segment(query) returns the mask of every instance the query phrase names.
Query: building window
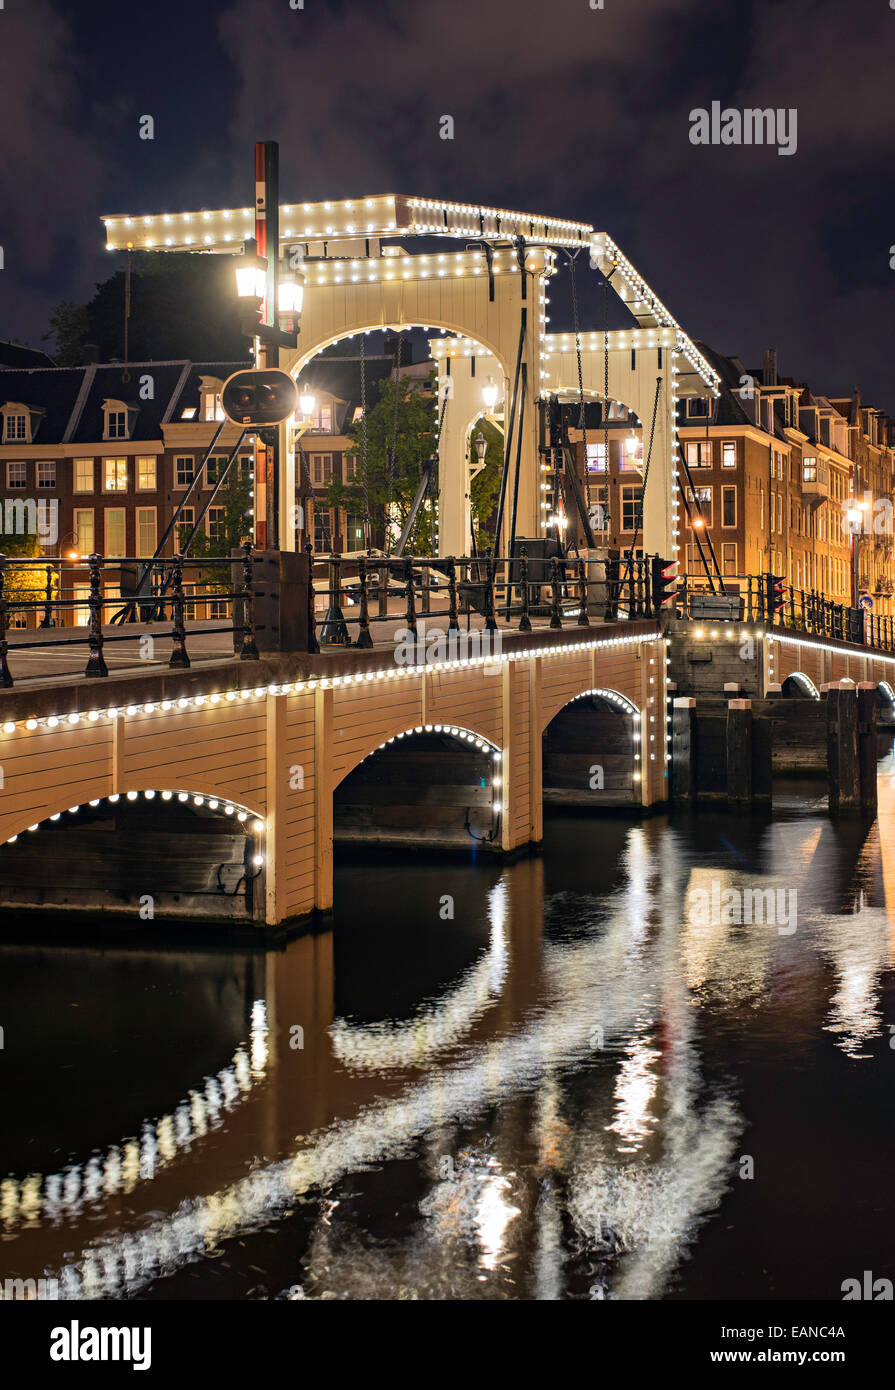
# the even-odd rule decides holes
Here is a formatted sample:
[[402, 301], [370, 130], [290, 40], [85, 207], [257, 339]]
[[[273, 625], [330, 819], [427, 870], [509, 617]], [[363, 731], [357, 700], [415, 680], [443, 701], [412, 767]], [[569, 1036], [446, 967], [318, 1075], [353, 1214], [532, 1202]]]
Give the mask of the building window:
[[210, 540], [217, 540], [222, 538], [223, 534], [223, 530], [225, 509], [222, 507], [211, 507], [208, 512], [207, 519], [207, 534]]
[[332, 519], [329, 509], [316, 505], [314, 505], [314, 547], [316, 553], [329, 553], [332, 548]]
[[24, 489], [27, 485], [27, 464], [24, 462], [9, 462], [7, 465], [7, 485], [9, 489]]
[[180, 488], [187, 488], [192, 484], [195, 474], [195, 461], [193, 456], [176, 456], [175, 461], [175, 487]]
[[239, 463], [243, 474], [247, 476], [251, 476], [253, 472], [254, 461], [252, 455], [245, 455], [240, 457]]
[[205, 393], [204, 402], [204, 417], [207, 422], [217, 421], [218, 422], [223, 421], [225, 417], [221, 402], [221, 393]]
[[225, 620], [229, 617], [228, 608], [228, 601], [224, 599], [214, 599], [209, 601], [208, 608], [208, 616], [209, 620]]
[[729, 468], [734, 468], [737, 462], [736, 453], [736, 442], [722, 442], [721, 448], [722, 454], [722, 467]]
[[708, 401], [703, 397], [688, 397], [686, 402], [687, 408], [687, 416], [690, 418], [707, 418], [709, 414]]
[[93, 509], [75, 509], [74, 514], [74, 526], [77, 548], [81, 556], [87, 556], [95, 552], [94, 514]]
[[333, 456], [329, 454], [311, 454], [313, 486], [323, 486], [329, 484], [333, 476]]
[[694, 490], [687, 489], [687, 496], [693, 515], [689, 523], [701, 516], [706, 527], [712, 527], [712, 487], [698, 487]]
[[154, 556], [157, 544], [157, 515], [155, 507], [137, 507], [136, 515], [137, 556]]
[[212, 486], [216, 485], [223, 473], [228, 461], [228, 456], [213, 456], [208, 459], [206, 466], [206, 477], [208, 485]]
[[347, 514], [345, 521], [345, 532], [346, 550], [351, 551], [364, 550], [364, 530], [363, 517], [359, 515]]
[[817, 482], [817, 461], [816, 457], [804, 457], [802, 464], [802, 482]]
[[177, 528], [177, 534], [178, 540], [177, 547], [178, 551], [181, 551], [195, 524], [195, 509], [192, 507], [185, 507], [181, 513]]
[[118, 558], [126, 555], [126, 512], [124, 508], [107, 508], [104, 512], [104, 556], [112, 558]]
[[74, 492], [79, 493], [92, 493], [94, 489], [94, 459], [74, 459]]
[[637, 524], [639, 510], [642, 499], [643, 489], [639, 486], [624, 486], [621, 488], [622, 500], [621, 531], [634, 531]]
[[37, 485], [38, 489], [45, 488], [55, 488], [57, 476], [55, 461], [38, 461], [36, 466], [37, 472]]
[[349, 455], [347, 454], [343, 456], [344, 470], [344, 477], [346, 482], [355, 480], [358, 475], [358, 459], [356, 455]]
[[106, 439], [128, 439], [127, 418], [127, 411], [121, 411], [108, 411], [106, 417]]
[[108, 492], [121, 491], [127, 491], [127, 458], [107, 458], [103, 460], [104, 484], [104, 491]]
[[5, 427], [4, 442], [29, 442], [28, 417], [25, 413], [5, 416]]
[[157, 489], [157, 462], [155, 456], [137, 456], [136, 461], [136, 482], [137, 490], [150, 491]]
[[737, 574], [737, 547], [735, 543], [724, 543], [722, 547], [722, 570], [724, 576], [733, 576]]
[[727, 527], [735, 527], [737, 523], [737, 498], [736, 487], [726, 486], [722, 490], [722, 526]]
[[587, 464], [587, 470], [590, 472], [601, 472], [605, 470], [606, 448], [605, 441], [600, 443], [588, 443], [586, 452]]
[[711, 467], [713, 463], [712, 441], [702, 441], [700, 442], [687, 442], [686, 447], [686, 454], [687, 462], [690, 467]]

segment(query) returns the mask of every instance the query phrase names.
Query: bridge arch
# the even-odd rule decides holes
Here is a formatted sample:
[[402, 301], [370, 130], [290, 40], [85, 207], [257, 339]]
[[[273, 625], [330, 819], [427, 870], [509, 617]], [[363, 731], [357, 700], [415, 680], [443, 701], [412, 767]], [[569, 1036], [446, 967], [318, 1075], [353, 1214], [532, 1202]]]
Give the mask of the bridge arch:
[[783, 695], [788, 698], [809, 698], [820, 701], [820, 693], [816, 685], [806, 673], [799, 671], [795, 671], [786, 676], [781, 686]]
[[480, 844], [499, 848], [502, 816], [502, 751], [488, 736], [453, 722], [433, 722], [400, 729], [357, 760], [334, 787], [333, 825], [335, 842], [393, 844], [412, 842], [427, 847]]
[[606, 687], [592, 687], [566, 699], [544, 724], [542, 735], [542, 772], [545, 803], [591, 807], [595, 809], [639, 805], [641, 801], [641, 713], [633, 700], [622, 692]]

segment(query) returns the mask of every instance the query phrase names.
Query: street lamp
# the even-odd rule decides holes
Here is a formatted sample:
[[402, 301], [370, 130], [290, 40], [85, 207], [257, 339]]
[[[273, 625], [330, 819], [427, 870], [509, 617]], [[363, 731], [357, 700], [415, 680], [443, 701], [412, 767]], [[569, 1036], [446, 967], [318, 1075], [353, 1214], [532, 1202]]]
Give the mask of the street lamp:
[[300, 389], [299, 400], [299, 407], [302, 414], [306, 419], [312, 417], [316, 412], [317, 401], [315, 396], [310, 387], [306, 386]]
[[492, 412], [498, 400], [499, 389], [492, 376], [489, 376], [487, 381], [482, 390], [482, 397], [487, 410]]
[[256, 254], [253, 240], [246, 240], [243, 257], [237, 261], [235, 272], [238, 298], [245, 303], [250, 300], [261, 301], [266, 291], [267, 259]]
[[483, 468], [485, 461], [485, 457], [487, 446], [487, 440], [480, 430], [474, 440], [474, 444], [479, 465]]

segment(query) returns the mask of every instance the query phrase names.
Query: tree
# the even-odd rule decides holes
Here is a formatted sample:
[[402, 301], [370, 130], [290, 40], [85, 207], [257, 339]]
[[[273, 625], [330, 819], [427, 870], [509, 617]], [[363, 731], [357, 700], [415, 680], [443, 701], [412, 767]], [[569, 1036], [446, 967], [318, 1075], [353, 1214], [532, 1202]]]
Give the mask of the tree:
[[[380, 381], [378, 402], [367, 412], [366, 488], [374, 536], [384, 541], [387, 516], [400, 529], [407, 519], [422, 476], [423, 466], [434, 454], [436, 429], [435, 402], [431, 387], [433, 372], [425, 384], [404, 376]], [[356, 476], [350, 481], [333, 480], [328, 489], [326, 500], [328, 506], [345, 508], [349, 512], [362, 515], [365, 510], [364, 470], [361, 421], [346, 431], [353, 442], [347, 454], [356, 461]], [[431, 553], [432, 537], [429, 509], [422, 509], [408, 547], [408, 553]], [[390, 467], [394, 435], [394, 472]]]
[[[240, 312], [232, 260], [229, 256], [158, 252], [141, 252], [133, 257], [130, 316], [128, 323], [128, 360], [248, 361], [247, 341], [240, 330]], [[55, 354], [60, 365], [71, 366], [88, 362], [94, 348], [102, 361], [125, 360], [125, 270], [119, 270], [95, 287], [96, 293], [86, 306], [63, 300], [51, 315], [49, 329], [42, 339], [55, 341]]]
[[[45, 597], [46, 583], [46, 570], [40, 565], [16, 566], [12, 563], [5, 571], [3, 589], [7, 603], [41, 600]], [[38, 537], [32, 533], [7, 532], [3, 531], [3, 513], [0, 509], [0, 553], [8, 558], [37, 559], [41, 557], [42, 552]]]
[[[190, 546], [190, 556], [198, 560], [211, 557], [228, 557], [233, 550], [241, 546], [251, 531], [252, 482], [250, 474], [243, 471], [237, 459], [231, 467], [226, 481], [218, 492], [214, 505], [222, 509], [222, 515], [217, 518], [216, 533], [212, 538], [203, 530], [197, 531]], [[225, 592], [231, 589], [231, 573], [225, 566], [210, 566], [200, 569], [199, 582], [212, 591]], [[180, 525], [177, 548], [185, 543], [192, 527]]]

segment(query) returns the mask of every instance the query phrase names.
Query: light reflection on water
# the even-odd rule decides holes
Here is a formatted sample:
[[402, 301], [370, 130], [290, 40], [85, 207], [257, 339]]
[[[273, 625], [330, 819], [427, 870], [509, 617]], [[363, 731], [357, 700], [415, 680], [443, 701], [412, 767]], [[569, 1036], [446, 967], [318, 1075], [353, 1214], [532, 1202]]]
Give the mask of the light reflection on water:
[[[15, 1153], [34, 1152], [34, 1167], [19, 1164], [0, 1186], [3, 1276], [56, 1276], [64, 1297], [520, 1298], [837, 1297], [851, 1237], [874, 1270], [887, 1139], [893, 937], [885, 888], [895, 862], [894, 775], [888, 759], [881, 768], [879, 821], [833, 825], [823, 810], [801, 807], [772, 818], [719, 813], [629, 823], [564, 813], [549, 821], [543, 856], [508, 864], [361, 864], [339, 870], [334, 930], [227, 967], [243, 995], [243, 1031], [234, 1053], [220, 1036], [220, 1063], [137, 1124], [124, 1098], [149, 1068], [158, 1094], [172, 1041], [164, 1030], [101, 1085], [82, 1067], [80, 1134], [97, 1131], [95, 1152], [54, 1130], [52, 1097], [22, 1117]], [[127, 988], [163, 988], [185, 1012], [214, 975], [213, 957], [187, 951], [155, 978], [151, 960], [124, 982], [107, 952], [91, 1004], [127, 1030]], [[798, 929], [705, 923], [689, 909], [694, 888], [779, 888], [798, 895]], [[837, 1131], [838, 1107], [861, 1101], [861, 1161], [879, 1174], [837, 1243], [835, 1210], [847, 1137]], [[36, 972], [55, 969], [51, 953], [0, 949], [0, 1021]], [[781, 1184], [796, 1153], [806, 1176], [795, 1211], [785, 1210]], [[26, 1056], [6, 1050], [2, 1064], [41, 1071], [39, 1040]], [[443, 922], [436, 907], [447, 892], [455, 899], [455, 919]], [[814, 1209], [827, 1211], [823, 1243], [814, 1232]], [[69, 1159], [61, 1168], [37, 1160], [62, 1149]], [[754, 1159], [755, 1181], [741, 1179], [744, 1154]], [[90, 1056], [90, 1016], [84, 1013], [83, 1051]], [[214, 1052], [214, 1011], [204, 1025]], [[289, 1045], [298, 1024], [305, 1046]]]

